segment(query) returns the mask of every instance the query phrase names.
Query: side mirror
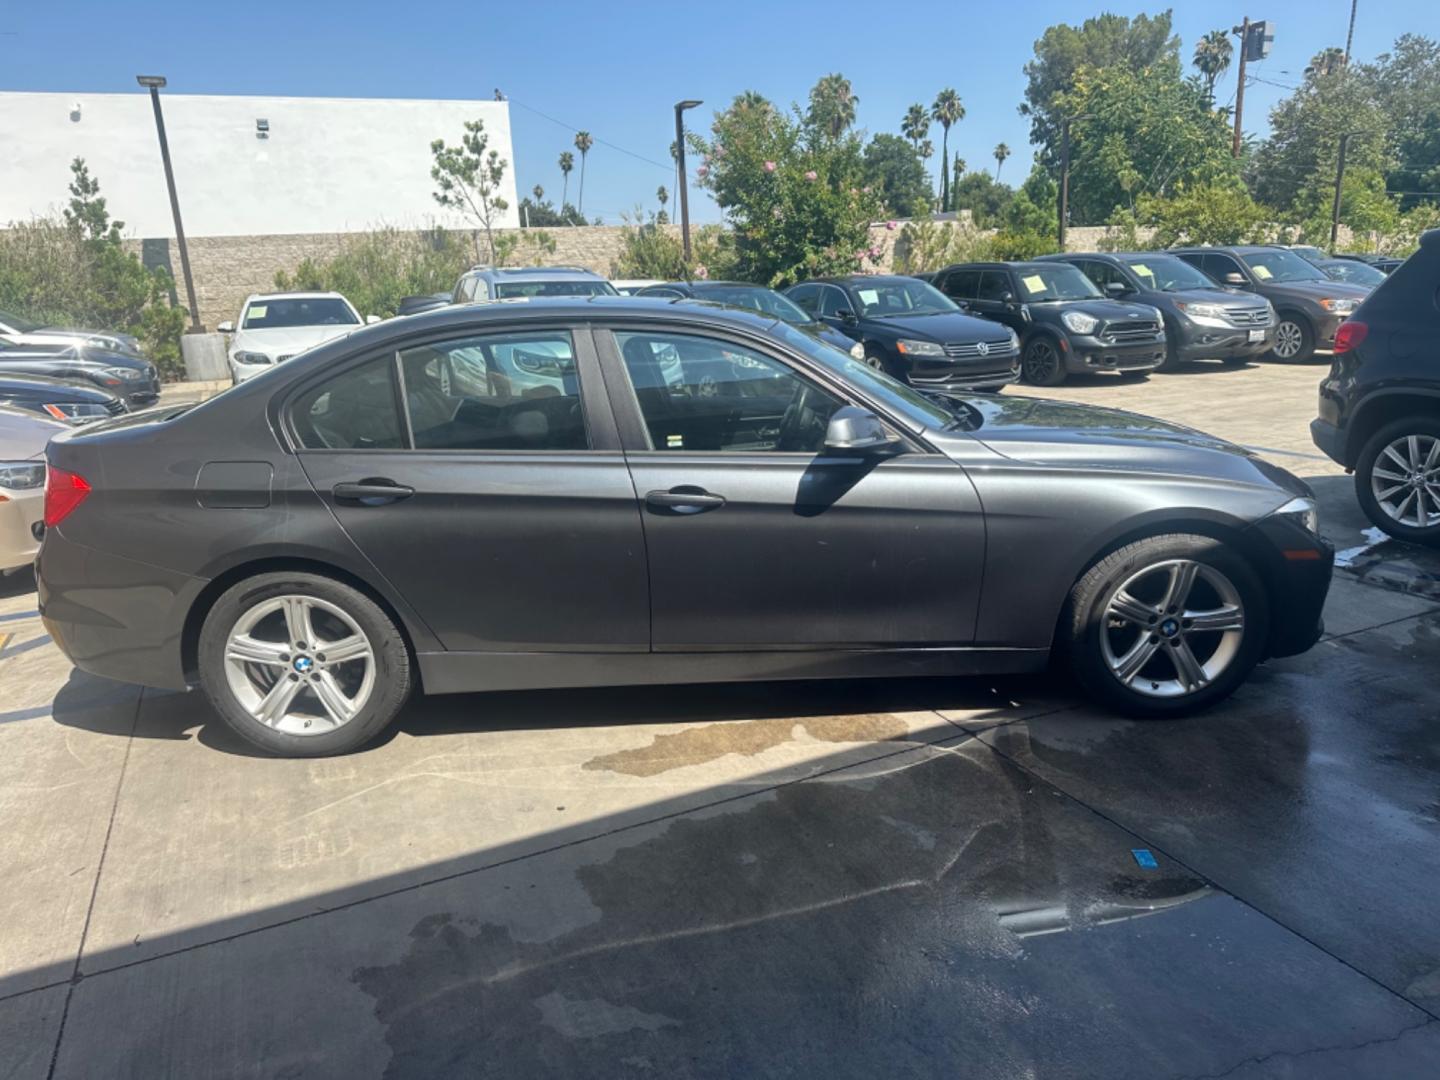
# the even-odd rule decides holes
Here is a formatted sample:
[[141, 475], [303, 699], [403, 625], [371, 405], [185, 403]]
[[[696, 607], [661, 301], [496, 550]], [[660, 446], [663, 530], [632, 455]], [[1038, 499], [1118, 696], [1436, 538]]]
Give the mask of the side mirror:
[[1244, 275], [1238, 272], [1230, 272], [1225, 274], [1223, 280], [1226, 285], [1233, 287], [1246, 287], [1248, 283]]
[[856, 315], [848, 309], [838, 309], [835, 314], [837, 318], [848, 325], [858, 322]]
[[374, 314], [368, 314], [365, 318], [366, 325], [372, 325], [382, 321], [380, 317]]
[[828, 424], [824, 444], [826, 450], [852, 452], [867, 452], [887, 448], [896, 444], [899, 440], [891, 435], [877, 415], [868, 410], [854, 406], [844, 406], [834, 411]]
[[1002, 302], [1008, 304], [1012, 304], [1015, 302], [1016, 298], [1014, 293], [1010, 291], [1007, 291], [1002, 294]]
[[218, 324], [216, 328], [218, 332], [227, 333], [234, 333], [234, 322], [226, 320]]
[[1132, 291], [1127, 285], [1122, 282], [1112, 282], [1105, 284], [1105, 291], [1107, 295], [1117, 297], [1123, 296], [1128, 294]]

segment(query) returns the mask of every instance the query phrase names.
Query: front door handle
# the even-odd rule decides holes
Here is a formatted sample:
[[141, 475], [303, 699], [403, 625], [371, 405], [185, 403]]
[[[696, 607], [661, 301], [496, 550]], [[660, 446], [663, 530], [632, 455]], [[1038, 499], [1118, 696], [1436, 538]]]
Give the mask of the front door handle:
[[681, 514], [695, 514], [719, 508], [725, 505], [726, 499], [722, 496], [710, 493], [701, 487], [685, 485], [665, 490], [655, 490], [646, 494], [645, 499], [648, 506]]
[[336, 499], [345, 502], [355, 502], [365, 506], [379, 506], [409, 498], [415, 493], [414, 489], [385, 478], [368, 478], [357, 482], [342, 482], [334, 485], [332, 492]]

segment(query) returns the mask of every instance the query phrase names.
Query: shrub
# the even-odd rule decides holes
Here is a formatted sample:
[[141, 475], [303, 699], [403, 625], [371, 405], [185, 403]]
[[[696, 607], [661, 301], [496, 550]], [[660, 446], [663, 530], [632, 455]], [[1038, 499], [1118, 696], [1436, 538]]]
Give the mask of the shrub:
[[948, 222], [938, 222], [927, 218], [907, 222], [903, 227], [896, 248], [895, 268], [898, 273], [919, 273], [937, 270], [951, 264], [987, 260], [994, 257], [994, 244], [992, 239], [974, 229]]
[[470, 248], [457, 235], [437, 228], [417, 233], [386, 227], [346, 238], [336, 256], [319, 262], [306, 258], [292, 272], [278, 271], [274, 278], [275, 288], [284, 291], [335, 291], [344, 294], [363, 315], [394, 316], [402, 297], [452, 291], [461, 273], [470, 265]]

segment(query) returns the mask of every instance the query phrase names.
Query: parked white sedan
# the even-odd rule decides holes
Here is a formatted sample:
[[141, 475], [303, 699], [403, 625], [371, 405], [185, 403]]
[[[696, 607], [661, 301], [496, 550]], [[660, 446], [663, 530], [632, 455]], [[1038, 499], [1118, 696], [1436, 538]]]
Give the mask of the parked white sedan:
[[39, 546], [39, 540], [35, 534], [37, 524], [42, 518], [46, 472], [45, 449], [52, 436], [71, 429], [68, 425], [23, 411], [0, 407], [0, 574], [7, 574], [32, 564]]
[[220, 331], [231, 335], [227, 352], [232, 377], [237, 384], [315, 346], [352, 332], [365, 323], [380, 321], [373, 316], [363, 320], [350, 302], [339, 293], [297, 293], [254, 294], [247, 298], [237, 323], [225, 322], [217, 326]]

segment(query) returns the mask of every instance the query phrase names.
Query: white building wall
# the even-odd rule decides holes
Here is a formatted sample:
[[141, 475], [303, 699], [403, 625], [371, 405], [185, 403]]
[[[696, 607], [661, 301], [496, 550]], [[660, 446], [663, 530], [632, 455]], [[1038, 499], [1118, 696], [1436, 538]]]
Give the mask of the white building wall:
[[[483, 119], [490, 146], [510, 163], [501, 192], [510, 205], [497, 225], [518, 226], [509, 108], [506, 102], [217, 96], [162, 93], [162, 104], [185, 232], [193, 236], [352, 232], [383, 224], [414, 228], [434, 224], [461, 227], [466, 220], [434, 203], [430, 143], [438, 137], [457, 144], [466, 120]], [[125, 235], [146, 238], [173, 237], [174, 232], [149, 93], [138, 87], [134, 93], [0, 93], [0, 225], [56, 211], [66, 203], [72, 158], [84, 157], [113, 216], [125, 222]], [[257, 137], [257, 119], [269, 121], [268, 138]]]

